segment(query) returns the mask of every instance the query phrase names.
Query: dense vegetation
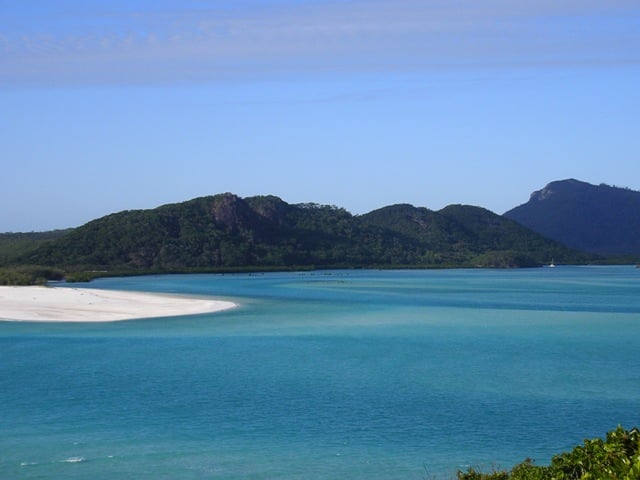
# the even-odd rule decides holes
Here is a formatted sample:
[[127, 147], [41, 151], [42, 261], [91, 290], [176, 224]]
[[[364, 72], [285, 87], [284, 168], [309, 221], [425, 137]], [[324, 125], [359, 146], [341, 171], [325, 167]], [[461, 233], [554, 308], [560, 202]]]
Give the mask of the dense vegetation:
[[372, 212], [363, 216], [364, 221], [378, 226], [417, 243], [421, 257], [414, 260], [431, 266], [441, 264], [504, 268], [509, 267], [540, 266], [554, 258], [565, 263], [582, 263], [591, 257], [570, 250], [558, 243], [550, 241], [517, 224], [482, 208], [463, 205], [451, 205], [437, 212], [408, 205], [395, 205]]
[[195, 271], [226, 271], [238, 269], [272, 269], [350, 267], [416, 268], [473, 267], [512, 267], [537, 266], [554, 260], [564, 263], [582, 263], [593, 258], [542, 237], [510, 220], [478, 207], [453, 205], [437, 212], [408, 205], [397, 205], [383, 208], [361, 216], [354, 216], [342, 208], [312, 204], [291, 205], [274, 196], [262, 196], [243, 199], [231, 194], [221, 194], [148, 210], [125, 211], [103, 217], [71, 231], [61, 237], [24, 252], [6, 265], [41, 265], [61, 268], [68, 272], [90, 272], [86, 275]]
[[547, 237], [579, 250], [601, 254], [633, 255], [637, 258], [640, 254], [640, 192], [602, 184], [598, 186], [572, 179], [550, 183], [544, 189], [534, 192], [528, 202], [505, 213], [505, 217], [515, 220], [521, 224]]
[[72, 229], [41, 232], [15, 233], [0, 233], [0, 285], [44, 284], [50, 280], [61, 280], [65, 273], [60, 269], [49, 266], [25, 265], [20, 263], [20, 258], [33, 252], [41, 246], [64, 236], [69, 233]]
[[465, 472], [458, 472], [458, 480], [636, 480], [640, 479], [640, 431], [636, 427], [628, 431], [620, 427], [608, 433], [605, 440], [598, 438], [590, 440], [585, 440], [583, 445], [575, 447], [572, 451], [554, 456], [549, 466], [536, 466], [529, 458], [509, 471], [496, 471], [489, 473], [482, 473], [472, 468]]
[[70, 228], [65, 230], [58, 230], [43, 232], [13, 233], [0, 233], [0, 266], [5, 265], [26, 254], [33, 251], [42, 245], [46, 243], [62, 237], [71, 231]]
[[22, 266], [17, 266], [0, 268], [0, 285], [7, 285], [11, 286], [18, 285], [43, 285], [52, 280], [62, 280], [64, 277], [64, 273], [61, 269], [50, 267], [46, 267], [31, 265], [26, 265]]

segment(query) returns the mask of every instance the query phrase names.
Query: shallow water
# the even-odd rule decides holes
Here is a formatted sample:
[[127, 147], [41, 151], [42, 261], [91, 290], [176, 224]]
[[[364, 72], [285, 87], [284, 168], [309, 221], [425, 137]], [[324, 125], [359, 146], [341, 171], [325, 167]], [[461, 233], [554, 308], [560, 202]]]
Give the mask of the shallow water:
[[630, 267], [562, 267], [527, 270], [343, 271], [246, 275], [181, 275], [104, 279], [82, 286], [225, 297], [242, 304], [235, 310], [213, 314], [97, 324], [0, 323], [0, 478], [276, 479], [447, 479], [468, 466], [508, 467], [528, 457], [547, 464], [552, 455], [621, 425], [628, 428], [640, 424], [640, 356], [636, 355], [640, 332], [640, 270]]

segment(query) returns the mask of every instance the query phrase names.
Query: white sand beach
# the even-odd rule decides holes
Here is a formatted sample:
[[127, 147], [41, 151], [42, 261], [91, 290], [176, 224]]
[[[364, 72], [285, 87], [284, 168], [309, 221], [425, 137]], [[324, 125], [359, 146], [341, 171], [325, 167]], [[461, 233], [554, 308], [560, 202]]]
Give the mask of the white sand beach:
[[41, 286], [0, 286], [0, 320], [29, 321], [62, 321], [85, 322], [102, 322], [157, 317], [187, 315], [220, 311], [235, 307], [234, 302], [184, 297], [165, 294], [156, 294], [137, 292]]

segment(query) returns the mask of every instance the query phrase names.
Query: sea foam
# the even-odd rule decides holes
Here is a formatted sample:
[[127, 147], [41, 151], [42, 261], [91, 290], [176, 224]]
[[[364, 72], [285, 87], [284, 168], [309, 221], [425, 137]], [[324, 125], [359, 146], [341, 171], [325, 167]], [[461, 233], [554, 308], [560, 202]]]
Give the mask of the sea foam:
[[87, 460], [83, 457], [79, 456], [76, 456], [72, 457], [68, 457], [67, 459], [63, 460], [63, 463], [79, 463], [84, 462]]

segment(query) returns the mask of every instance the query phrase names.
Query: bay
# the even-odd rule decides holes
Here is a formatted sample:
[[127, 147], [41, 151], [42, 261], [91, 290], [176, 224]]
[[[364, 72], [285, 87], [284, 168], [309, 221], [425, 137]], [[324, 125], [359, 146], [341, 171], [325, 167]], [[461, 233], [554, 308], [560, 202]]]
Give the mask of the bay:
[[561, 267], [524, 270], [330, 271], [235, 275], [173, 275], [103, 279], [77, 287], [161, 292], [231, 299], [241, 305], [234, 310], [212, 314], [96, 324], [0, 322], [0, 478], [281, 479], [396, 479], [453, 478], [457, 469], [509, 467], [529, 456], [544, 465], [555, 454], [621, 425], [627, 428], [640, 424], [640, 270], [630, 267]]

